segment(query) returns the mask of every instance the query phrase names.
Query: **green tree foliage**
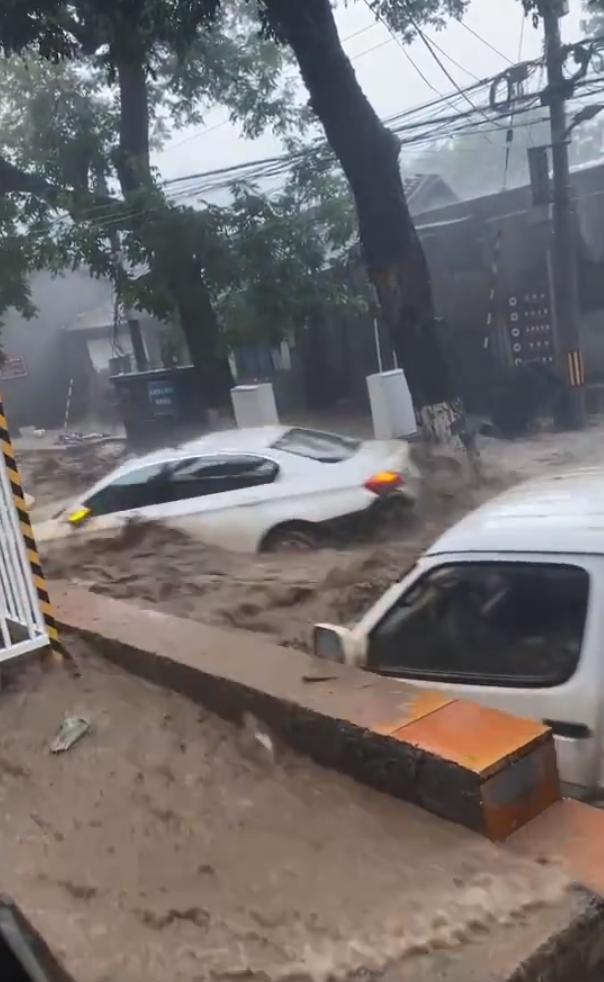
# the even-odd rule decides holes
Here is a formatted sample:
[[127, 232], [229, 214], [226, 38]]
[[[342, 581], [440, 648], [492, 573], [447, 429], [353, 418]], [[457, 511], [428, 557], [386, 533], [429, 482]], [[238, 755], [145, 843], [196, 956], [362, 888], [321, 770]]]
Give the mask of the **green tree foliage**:
[[[5, 50], [20, 51], [27, 59], [9, 58], [2, 67], [4, 82], [0, 104], [0, 193], [33, 196], [37, 203], [37, 237], [45, 235], [40, 218], [45, 206], [46, 226], [55, 262], [86, 262], [95, 273], [112, 273], [128, 300], [161, 315], [178, 311], [195, 363], [207, 365], [206, 380], [221, 359], [219, 333], [204, 275], [212, 257], [203, 253], [208, 244], [207, 221], [196, 210], [178, 208], [167, 200], [150, 167], [150, 146], [168, 126], [202, 122], [206, 109], [219, 103], [254, 136], [271, 123], [282, 132], [300, 115], [282, 74], [284, 55], [252, 28], [249, 7], [238, 4], [222, 12], [217, 2], [181, 0], [80, 0], [48, 4], [44, 9], [23, 3], [17, 14], [27, 6], [32, 14], [25, 31], [19, 15], [15, 24], [4, 7], [0, 13], [0, 38]], [[127, 276], [125, 267], [143, 263], [149, 271], [139, 276]], [[71, 222], [60, 214], [63, 208], [71, 217]]]
[[313, 318], [324, 319], [336, 313], [367, 311], [371, 301], [369, 285], [356, 246], [356, 225], [353, 201], [344, 180], [324, 154], [308, 151], [282, 190], [267, 197], [254, 188], [242, 185], [236, 188], [233, 203], [219, 212], [223, 233], [230, 246], [228, 277], [222, 284], [216, 283], [217, 304], [232, 343], [260, 339], [274, 344]]
[[[120, 105], [116, 87], [108, 84], [105, 67], [88, 61], [66, 60], [55, 63], [32, 56], [0, 60], [0, 153], [22, 171], [59, 190], [56, 199], [29, 195], [11, 201], [13, 219], [23, 227], [22, 244], [38, 243], [35, 255], [26, 249], [20, 267], [25, 273], [33, 261], [54, 268], [85, 263], [95, 275], [118, 276], [113, 232], [119, 232], [120, 253], [131, 272], [120, 282], [124, 301], [170, 319], [178, 318], [168, 280], [177, 273], [182, 254], [192, 256], [202, 273], [212, 304], [224, 325], [228, 341], [260, 339], [276, 341], [311, 315], [366, 305], [368, 286], [352, 246], [355, 239], [354, 209], [345, 182], [322, 152], [305, 150], [285, 187], [279, 191], [239, 185], [227, 206], [172, 206], [156, 185], [112, 202], [106, 189], [117, 187], [115, 156], [119, 149]], [[207, 74], [216, 90], [206, 97], [208, 106], [218, 94], [219, 61], [226, 67], [232, 58], [237, 71], [248, 61], [259, 86], [264, 85], [257, 58], [233, 44], [231, 34], [217, 33], [213, 68]], [[150, 138], [159, 146], [164, 136], [168, 101], [159, 79], [148, 83], [151, 110]], [[255, 130], [266, 117], [279, 128], [286, 126], [279, 104], [275, 95], [269, 116], [263, 99], [257, 114], [252, 103], [244, 125]], [[274, 45], [263, 41], [270, 55], [266, 74], [277, 87], [280, 57]], [[151, 260], [161, 242], [165, 276], [159, 276]], [[231, 112], [246, 112], [237, 100]], [[302, 146], [289, 140], [290, 149], [301, 151]], [[61, 207], [62, 203], [77, 218], [75, 222]], [[24, 203], [35, 204], [27, 217]]]

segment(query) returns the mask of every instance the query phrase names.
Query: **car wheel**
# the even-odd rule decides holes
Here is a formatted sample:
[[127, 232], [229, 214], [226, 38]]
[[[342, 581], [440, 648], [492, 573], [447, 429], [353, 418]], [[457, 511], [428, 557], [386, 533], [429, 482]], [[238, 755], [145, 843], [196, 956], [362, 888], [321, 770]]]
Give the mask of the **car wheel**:
[[263, 551], [274, 552], [308, 552], [319, 548], [322, 543], [322, 537], [317, 527], [310, 524], [297, 523], [295, 524], [278, 526], [269, 532], [265, 538], [263, 545]]

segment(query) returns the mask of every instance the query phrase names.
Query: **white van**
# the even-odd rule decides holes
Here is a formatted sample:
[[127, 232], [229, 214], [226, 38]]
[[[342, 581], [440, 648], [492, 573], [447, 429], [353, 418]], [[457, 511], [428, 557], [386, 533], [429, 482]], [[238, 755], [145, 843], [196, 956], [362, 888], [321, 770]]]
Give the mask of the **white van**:
[[604, 791], [604, 469], [588, 469], [539, 479], [517, 486], [473, 512], [439, 538], [398, 582], [391, 587], [352, 629], [326, 625], [315, 626], [315, 654], [423, 686], [443, 690], [519, 715], [548, 722], [555, 734], [561, 780], [571, 794], [593, 798]]

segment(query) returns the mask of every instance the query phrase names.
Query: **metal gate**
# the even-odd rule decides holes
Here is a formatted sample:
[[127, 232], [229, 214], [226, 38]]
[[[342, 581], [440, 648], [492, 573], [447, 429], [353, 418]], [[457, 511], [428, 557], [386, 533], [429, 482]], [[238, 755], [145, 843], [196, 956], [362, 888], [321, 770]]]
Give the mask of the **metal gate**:
[[62, 657], [62, 651], [29, 515], [2, 401], [0, 396], [0, 653], [0, 663], [47, 646]]

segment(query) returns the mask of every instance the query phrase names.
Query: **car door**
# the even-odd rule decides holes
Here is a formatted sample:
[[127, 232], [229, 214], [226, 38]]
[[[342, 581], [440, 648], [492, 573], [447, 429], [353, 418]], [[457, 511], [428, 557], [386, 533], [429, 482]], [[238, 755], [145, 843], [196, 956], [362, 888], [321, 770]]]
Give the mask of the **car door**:
[[276, 462], [261, 455], [238, 453], [222, 453], [172, 460], [166, 464], [165, 478], [167, 489], [165, 499], [154, 516], [177, 526], [208, 543], [231, 549], [255, 550], [265, 530], [260, 513], [279, 477], [279, 468]]
[[374, 671], [443, 690], [522, 716], [547, 721], [554, 729], [561, 779], [568, 784], [591, 789], [599, 783], [601, 737], [602, 669], [601, 639], [604, 604], [601, 585], [602, 560], [588, 557], [569, 557], [468, 554], [462, 557], [435, 557], [381, 612], [368, 634], [367, 667]]
[[90, 515], [83, 523], [81, 528], [90, 531], [117, 526], [133, 517], [149, 520], [155, 518], [170, 499], [166, 461], [160, 461], [120, 473], [112, 480], [83, 500], [82, 505], [90, 511]]

